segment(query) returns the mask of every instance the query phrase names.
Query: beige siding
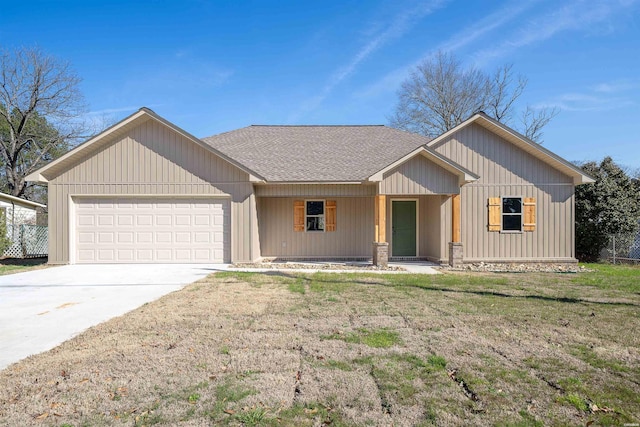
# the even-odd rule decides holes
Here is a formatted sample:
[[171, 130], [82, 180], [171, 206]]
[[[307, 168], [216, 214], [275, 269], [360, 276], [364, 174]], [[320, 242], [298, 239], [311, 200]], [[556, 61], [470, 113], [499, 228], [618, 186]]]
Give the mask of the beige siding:
[[72, 208], [70, 196], [95, 195], [125, 196], [142, 195], [169, 195], [226, 197], [231, 199], [231, 261], [250, 261], [256, 258], [256, 249], [252, 249], [252, 221], [255, 228], [255, 204], [251, 203], [253, 191], [248, 175], [229, 163], [161, 124], [154, 121], [147, 121], [111, 143], [106, 145], [69, 170], [49, 181], [49, 263], [69, 263], [69, 215]]
[[459, 188], [458, 177], [421, 155], [417, 155], [389, 172], [385, 173], [383, 181], [380, 184], [380, 193], [392, 195], [419, 195], [442, 194], [459, 194]]
[[[473, 124], [460, 130], [432, 148], [480, 176], [479, 181], [463, 186], [461, 191], [462, 237], [465, 261], [518, 260], [568, 260], [574, 258], [574, 187], [571, 178], [511, 144], [479, 125]], [[488, 197], [519, 196], [536, 198], [537, 225], [535, 232], [513, 233], [488, 232]], [[446, 208], [450, 217], [450, 202]], [[449, 230], [451, 225], [446, 225], [444, 230]]]
[[[515, 259], [549, 259], [564, 260], [574, 257], [573, 209], [574, 197], [574, 187], [569, 185], [537, 185], [471, 186], [463, 187], [462, 194], [462, 239], [466, 261]], [[534, 232], [512, 233], [488, 232], [488, 213], [487, 202], [489, 197], [498, 197], [501, 196], [536, 197], [536, 228]]]
[[259, 197], [349, 197], [372, 196], [376, 195], [376, 184], [367, 185], [341, 184], [281, 184], [277, 185], [255, 185], [255, 194]]
[[261, 253], [263, 257], [371, 257], [374, 228], [374, 197], [346, 198], [335, 198], [337, 207], [337, 226], [335, 232], [293, 232], [293, 207], [295, 198], [258, 198], [258, 218], [260, 234]]
[[421, 231], [419, 237], [419, 255], [434, 261], [441, 261], [444, 257], [444, 253], [442, 250], [441, 222], [443, 222], [443, 206], [448, 198], [448, 196], [421, 196], [419, 203], [420, 210], [419, 214], [420, 222], [419, 226]]
[[537, 184], [560, 183], [572, 183], [573, 179], [477, 124], [473, 123], [453, 134], [448, 138], [430, 147], [481, 177], [473, 184]]

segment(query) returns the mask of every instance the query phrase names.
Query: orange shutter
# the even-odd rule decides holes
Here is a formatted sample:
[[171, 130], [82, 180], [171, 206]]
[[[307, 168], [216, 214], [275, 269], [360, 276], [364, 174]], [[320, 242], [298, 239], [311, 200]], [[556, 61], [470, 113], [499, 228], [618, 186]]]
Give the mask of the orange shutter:
[[294, 200], [294, 232], [303, 232], [305, 229], [305, 204], [303, 200]]
[[325, 225], [325, 231], [330, 232], [336, 231], [336, 200], [327, 200], [325, 203], [325, 218], [326, 216]]
[[523, 209], [524, 218], [523, 219], [523, 231], [535, 231], [536, 225], [536, 202], [535, 198], [524, 198]]
[[488, 200], [489, 219], [488, 230], [491, 231], [501, 231], [501, 197], [493, 197]]

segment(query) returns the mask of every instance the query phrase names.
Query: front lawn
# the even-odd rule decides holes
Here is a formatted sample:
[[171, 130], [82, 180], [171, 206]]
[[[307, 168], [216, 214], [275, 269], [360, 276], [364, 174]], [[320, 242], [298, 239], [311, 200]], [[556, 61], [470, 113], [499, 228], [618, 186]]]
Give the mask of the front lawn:
[[43, 268], [47, 267], [47, 257], [43, 258], [19, 259], [9, 258], [11, 259], [4, 259], [0, 260], [0, 275], [4, 275], [27, 271], [37, 269]]
[[29, 426], [158, 425], [336, 426], [357, 425], [499, 425], [522, 426], [557, 425], [621, 425], [640, 422], [640, 267], [589, 265], [595, 272], [575, 274], [536, 274], [448, 273], [434, 276], [354, 274], [218, 273], [121, 317], [99, 325], [51, 351], [30, 358], [0, 372], [0, 424]]

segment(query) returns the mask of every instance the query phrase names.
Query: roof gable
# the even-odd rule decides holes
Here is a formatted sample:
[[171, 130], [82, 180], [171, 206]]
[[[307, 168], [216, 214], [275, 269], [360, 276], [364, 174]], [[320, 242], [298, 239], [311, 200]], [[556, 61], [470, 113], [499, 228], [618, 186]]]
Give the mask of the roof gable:
[[434, 148], [461, 130], [475, 124], [479, 125], [503, 139], [555, 169], [572, 178], [575, 185], [595, 182], [595, 180], [584, 172], [579, 168], [544, 147], [505, 125], [488, 116], [484, 113], [480, 112], [475, 114], [464, 122], [453, 128], [427, 143], [427, 147]]
[[477, 175], [431, 149], [425, 146], [420, 146], [396, 161], [386, 166], [372, 175], [367, 179], [370, 181], [382, 181], [386, 173], [406, 163], [417, 156], [422, 156], [451, 173], [457, 176], [459, 185], [463, 185], [466, 183], [475, 181], [480, 178]]
[[74, 148], [65, 154], [30, 174], [26, 177], [26, 181], [46, 182], [70, 169], [92, 154], [97, 152], [106, 145], [123, 136], [132, 129], [152, 119], [179, 134], [200, 147], [212, 152], [243, 171], [249, 174], [253, 181], [263, 180], [263, 178], [243, 165], [223, 154], [182, 129], [161, 117], [148, 108], [143, 107], [133, 114]]

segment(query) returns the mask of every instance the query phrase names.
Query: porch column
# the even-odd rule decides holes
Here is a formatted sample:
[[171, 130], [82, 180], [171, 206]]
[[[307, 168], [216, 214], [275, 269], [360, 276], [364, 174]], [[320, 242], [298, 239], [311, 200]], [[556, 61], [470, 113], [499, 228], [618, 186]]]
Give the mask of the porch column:
[[388, 264], [388, 244], [386, 241], [386, 196], [379, 194], [375, 196], [374, 211], [374, 232], [373, 255], [373, 264], [380, 267], [386, 267]]
[[452, 195], [452, 240], [449, 244], [449, 264], [453, 267], [461, 267], [463, 263], [463, 247], [461, 241], [461, 205], [460, 201], [461, 197], [459, 193]]

